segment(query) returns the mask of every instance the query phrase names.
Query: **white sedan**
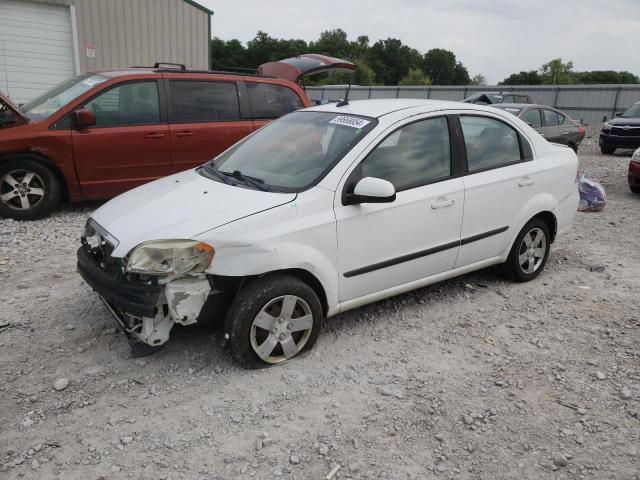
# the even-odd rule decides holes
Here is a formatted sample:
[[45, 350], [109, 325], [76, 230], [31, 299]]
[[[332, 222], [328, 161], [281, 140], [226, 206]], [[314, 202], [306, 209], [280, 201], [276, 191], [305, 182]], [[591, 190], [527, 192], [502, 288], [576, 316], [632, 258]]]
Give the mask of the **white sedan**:
[[223, 320], [225, 336], [237, 361], [251, 367], [287, 361], [313, 346], [325, 318], [382, 299], [498, 263], [513, 281], [532, 281], [544, 268], [553, 239], [571, 225], [578, 204], [577, 157], [570, 148], [546, 142], [536, 131], [514, 116], [494, 108], [454, 102], [415, 100], [369, 100], [316, 107], [294, 112], [257, 131], [204, 166], [146, 184], [110, 201], [90, 215], [78, 254], [78, 271], [100, 297], [136, 346], [158, 347], [168, 340], [172, 325]]

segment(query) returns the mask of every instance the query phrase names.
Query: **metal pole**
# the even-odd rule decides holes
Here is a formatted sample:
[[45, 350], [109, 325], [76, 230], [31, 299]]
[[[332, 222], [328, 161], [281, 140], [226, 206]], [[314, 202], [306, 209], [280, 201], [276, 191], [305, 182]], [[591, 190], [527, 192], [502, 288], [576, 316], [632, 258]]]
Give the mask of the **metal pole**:
[[612, 113], [611, 118], [614, 118], [616, 113], [618, 102], [619, 96], [621, 89], [621, 87], [617, 87], [615, 96], [614, 101], [613, 109]]
[[368, 99], [371, 99], [371, 95], [372, 87], [369, 87], [368, 92]]
[[560, 88], [561, 87], [557, 86], [556, 85], [555, 90], [554, 105], [553, 103], [554, 108], [557, 108], [557, 101]]

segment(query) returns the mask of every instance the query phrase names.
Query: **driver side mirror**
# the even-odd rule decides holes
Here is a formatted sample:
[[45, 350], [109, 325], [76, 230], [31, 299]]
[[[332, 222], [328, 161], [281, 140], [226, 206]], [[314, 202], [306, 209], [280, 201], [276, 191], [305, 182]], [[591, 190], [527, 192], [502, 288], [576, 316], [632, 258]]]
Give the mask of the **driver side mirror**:
[[391, 182], [382, 179], [371, 177], [364, 177], [356, 184], [353, 193], [346, 194], [345, 199], [345, 205], [354, 205], [364, 203], [390, 203], [396, 200], [396, 195], [395, 188]]
[[87, 128], [96, 125], [97, 121], [96, 117], [94, 112], [88, 109], [83, 108], [73, 111], [71, 115], [71, 122], [74, 127], [81, 128]]

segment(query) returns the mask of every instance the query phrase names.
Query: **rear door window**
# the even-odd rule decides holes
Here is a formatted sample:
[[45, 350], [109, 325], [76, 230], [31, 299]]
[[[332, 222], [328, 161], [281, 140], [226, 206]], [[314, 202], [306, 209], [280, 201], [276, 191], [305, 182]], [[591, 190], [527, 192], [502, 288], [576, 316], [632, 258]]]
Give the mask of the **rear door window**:
[[199, 81], [193, 80], [170, 80], [171, 108], [170, 123], [190, 123], [207, 122], [234, 121], [240, 119], [240, 111], [236, 84], [232, 82]]
[[522, 120], [534, 128], [538, 128], [542, 127], [542, 123], [540, 110], [538, 108], [529, 110], [522, 115]]
[[253, 119], [264, 119], [277, 118], [293, 111], [303, 108], [304, 106], [298, 95], [292, 90], [286, 87], [279, 85], [266, 83], [246, 82], [251, 105], [252, 115]]
[[508, 165], [522, 160], [518, 135], [516, 131], [506, 124], [493, 118], [477, 116], [464, 115], [459, 117], [464, 137], [469, 172], [476, 172]]
[[126, 83], [110, 89], [96, 96], [84, 106], [96, 115], [96, 127], [108, 127], [134, 125], [150, 125], [160, 123], [160, 106], [157, 83], [156, 81], [147, 81], [143, 82], [134, 82]]
[[544, 109], [544, 114], [546, 126], [548, 127], [560, 125], [564, 121], [564, 117], [556, 112], [548, 109]]

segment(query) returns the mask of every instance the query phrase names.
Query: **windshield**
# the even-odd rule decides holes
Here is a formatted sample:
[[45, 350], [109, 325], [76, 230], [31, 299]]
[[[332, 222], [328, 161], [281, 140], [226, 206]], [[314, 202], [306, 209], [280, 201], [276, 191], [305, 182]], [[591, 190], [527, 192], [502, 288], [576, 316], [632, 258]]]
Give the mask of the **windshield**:
[[207, 165], [206, 169], [212, 169], [230, 178], [249, 177], [270, 190], [291, 191], [302, 191], [318, 181], [357, 143], [377, 124], [377, 120], [367, 117], [320, 112], [294, 112], [264, 127]]
[[59, 109], [97, 85], [102, 83], [110, 78], [101, 75], [89, 74], [85, 74], [70, 79], [62, 83], [31, 101], [24, 104], [21, 108], [22, 112], [31, 120], [37, 121], [47, 118]]
[[629, 118], [631, 118], [640, 117], [640, 103], [636, 103], [630, 108], [625, 112], [623, 113], [622, 117]]

